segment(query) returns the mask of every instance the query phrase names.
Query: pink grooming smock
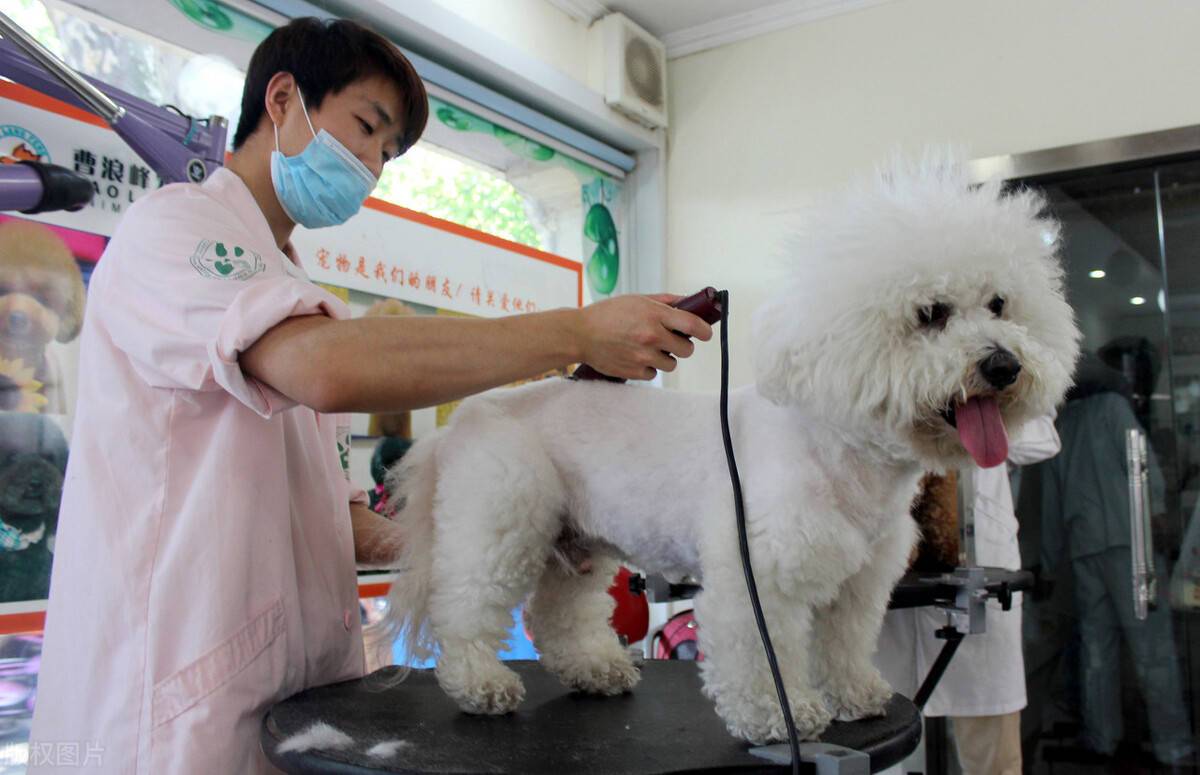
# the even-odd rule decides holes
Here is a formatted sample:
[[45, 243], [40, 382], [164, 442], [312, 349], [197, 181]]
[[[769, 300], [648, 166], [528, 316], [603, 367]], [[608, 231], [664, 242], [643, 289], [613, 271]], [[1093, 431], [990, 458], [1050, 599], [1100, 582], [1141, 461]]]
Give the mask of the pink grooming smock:
[[274, 772], [259, 748], [260, 721], [271, 704], [307, 687], [361, 676], [365, 670], [349, 504], [368, 500], [345, 473], [349, 416], [318, 414], [251, 378], [239, 368], [238, 355], [276, 324], [294, 315], [323, 314], [340, 320], [350, 315], [345, 303], [315, 285], [276, 246], [264, 216], [239, 176], [222, 168], [201, 185], [173, 184], [139, 200], [122, 219], [92, 278], [81, 345], [78, 406], [60, 512], [44, 646], [31, 739], [29, 772], [70, 771], [153, 774]]

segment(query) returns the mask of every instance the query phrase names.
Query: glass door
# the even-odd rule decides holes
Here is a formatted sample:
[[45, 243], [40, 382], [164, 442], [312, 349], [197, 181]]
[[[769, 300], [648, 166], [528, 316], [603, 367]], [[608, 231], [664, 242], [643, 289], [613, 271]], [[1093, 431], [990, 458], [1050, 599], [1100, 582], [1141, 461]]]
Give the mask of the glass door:
[[1062, 225], [1067, 291], [1083, 333], [1083, 356], [1071, 391], [1056, 420], [1063, 448], [1057, 457], [1021, 472], [1017, 497], [1023, 565], [1037, 573], [1037, 587], [1024, 600], [1024, 634], [1028, 706], [1021, 717], [1026, 773], [1195, 772], [1196, 687], [1192, 670], [1200, 608], [1200, 490], [1200, 162], [1174, 162], [1114, 170], [1080, 171], [1018, 182], [1043, 190]]

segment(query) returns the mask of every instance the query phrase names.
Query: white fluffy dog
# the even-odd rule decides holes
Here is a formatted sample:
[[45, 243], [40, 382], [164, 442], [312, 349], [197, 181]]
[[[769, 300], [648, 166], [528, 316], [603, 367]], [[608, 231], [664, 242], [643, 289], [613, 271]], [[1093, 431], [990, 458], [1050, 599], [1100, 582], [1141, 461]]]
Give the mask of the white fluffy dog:
[[[1057, 224], [1040, 215], [1044, 202], [1029, 191], [1004, 196], [996, 183], [970, 188], [962, 164], [941, 160], [894, 168], [818, 208], [795, 247], [791, 282], [762, 305], [755, 320], [757, 384], [731, 393], [732, 436], [742, 476], [753, 567], [799, 733], [816, 737], [834, 717], [847, 720], [878, 714], [893, 692], [870, 662], [890, 591], [904, 571], [917, 535], [909, 512], [923, 472], [968, 464], [996, 465], [1006, 457], [1006, 430], [1053, 409], [1069, 384], [1080, 336], [1063, 295]], [[786, 738], [786, 729], [749, 604], [738, 550], [733, 503], [719, 427], [717, 395], [558, 379], [488, 393], [463, 402], [446, 427], [419, 442], [390, 476], [407, 542], [391, 597], [391, 622], [416, 658], [440, 648], [436, 672], [441, 686], [466, 712], [492, 714], [511, 712], [524, 698], [521, 680], [495, 657], [511, 624], [510, 610], [528, 596], [529, 625], [543, 665], [571, 688], [604, 695], [627, 692], [639, 673], [607, 622], [613, 604], [606, 592], [618, 560], [670, 577], [690, 574], [704, 585], [696, 602], [704, 688], [733, 735], [753, 742]], [[559, 558], [564, 541], [595, 558], [591, 573], [576, 573]]]

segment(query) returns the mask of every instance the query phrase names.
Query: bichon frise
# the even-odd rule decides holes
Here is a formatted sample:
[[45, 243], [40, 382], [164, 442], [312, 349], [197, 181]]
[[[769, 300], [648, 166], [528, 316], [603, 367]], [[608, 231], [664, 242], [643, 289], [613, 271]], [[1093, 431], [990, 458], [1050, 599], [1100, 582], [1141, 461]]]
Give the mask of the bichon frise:
[[[923, 473], [976, 462], [987, 467], [1005, 461], [1006, 430], [1052, 410], [1068, 388], [1080, 337], [1062, 290], [1057, 223], [1041, 215], [1044, 202], [1032, 192], [1003, 193], [998, 182], [971, 188], [962, 163], [944, 159], [894, 167], [816, 209], [795, 248], [792, 280], [756, 310], [756, 384], [731, 393], [732, 436], [742, 476], [753, 567], [798, 731], [811, 739], [834, 718], [848, 720], [878, 714], [893, 692], [870, 661], [892, 587], [903, 573], [917, 534], [909, 511]], [[606, 591], [619, 560], [651, 572], [698, 578], [704, 588], [696, 600], [704, 690], [733, 735], [754, 742], [786, 739], [786, 730], [745, 588], [715, 395], [559, 379], [485, 393], [463, 402], [446, 427], [419, 442], [389, 476], [406, 542], [396, 567], [404, 568], [391, 593], [391, 625], [416, 659], [440, 650], [436, 672], [442, 688], [467, 712], [491, 715], [514, 710], [524, 697], [521, 680], [496, 657], [511, 624], [511, 610], [528, 596], [528, 624], [544, 667], [574, 689], [601, 694], [625, 693], [637, 683], [639, 673], [607, 622], [613, 604]], [[591, 573], [578, 573], [560, 558], [564, 543], [595, 558]]]

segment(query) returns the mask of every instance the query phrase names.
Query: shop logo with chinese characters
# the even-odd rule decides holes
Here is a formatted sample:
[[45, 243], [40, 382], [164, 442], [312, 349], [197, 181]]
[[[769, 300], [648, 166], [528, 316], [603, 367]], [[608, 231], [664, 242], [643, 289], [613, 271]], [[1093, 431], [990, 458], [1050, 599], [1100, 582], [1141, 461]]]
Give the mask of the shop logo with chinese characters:
[[265, 263], [259, 254], [230, 243], [211, 240], [201, 240], [190, 259], [192, 265], [201, 276], [214, 279], [235, 280], [246, 280], [258, 273], [265, 271]]
[[0, 125], [0, 163], [6, 163], [11, 164], [23, 161], [42, 162], [50, 162], [49, 153], [45, 145], [38, 136], [31, 131], [21, 126], [10, 124]]

